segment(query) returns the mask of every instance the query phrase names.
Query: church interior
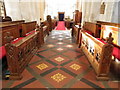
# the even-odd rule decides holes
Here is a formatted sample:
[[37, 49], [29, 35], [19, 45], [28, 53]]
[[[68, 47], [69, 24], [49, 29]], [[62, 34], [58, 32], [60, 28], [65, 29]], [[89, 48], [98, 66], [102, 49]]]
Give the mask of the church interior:
[[1, 89], [42, 89], [49, 90], [53, 89], [57, 90], [61, 89], [83, 89], [101, 89], [120, 90], [120, 11], [120, 0], [0, 0], [0, 38], [0, 73], [1, 83], [0, 85]]

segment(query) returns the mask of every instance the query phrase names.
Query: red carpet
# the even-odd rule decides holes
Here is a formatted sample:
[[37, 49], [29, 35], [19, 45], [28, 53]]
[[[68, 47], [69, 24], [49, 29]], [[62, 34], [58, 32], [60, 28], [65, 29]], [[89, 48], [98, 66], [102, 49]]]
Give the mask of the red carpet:
[[57, 25], [56, 30], [66, 30], [65, 27], [65, 22], [63, 21], [59, 21]]

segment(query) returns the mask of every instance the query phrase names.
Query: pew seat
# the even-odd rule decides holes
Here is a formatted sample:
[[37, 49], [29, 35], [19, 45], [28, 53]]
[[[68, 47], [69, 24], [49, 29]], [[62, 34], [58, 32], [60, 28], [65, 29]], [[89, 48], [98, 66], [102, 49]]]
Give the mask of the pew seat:
[[103, 40], [99, 38], [96, 38], [96, 39], [105, 44], [107, 43]]
[[14, 44], [18, 42], [20, 40], [24, 38], [25, 37], [19, 37], [21, 38], [17, 38], [12, 41], [12, 44]]
[[85, 32], [93, 36], [93, 33], [91, 31], [85, 30]]
[[26, 33], [25, 36], [27, 36], [32, 34], [36, 31], [34, 29], [33, 31]]
[[[119, 48], [114, 46], [113, 51], [113, 56], [119, 60], [120, 62], [120, 57], [119, 52], [120, 54], [120, 49]], [[99, 38], [96, 39], [100, 41], [105, 44], [107, 43], [103, 40]]]
[[0, 60], [2, 60], [2, 58], [6, 56], [6, 51], [4, 46], [1, 46], [0, 49], [1, 53], [0, 54]]

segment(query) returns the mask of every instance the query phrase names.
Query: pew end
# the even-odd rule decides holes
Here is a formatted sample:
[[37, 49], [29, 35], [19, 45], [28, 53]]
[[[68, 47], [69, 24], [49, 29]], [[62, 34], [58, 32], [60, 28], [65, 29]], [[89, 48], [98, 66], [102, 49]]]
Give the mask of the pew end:
[[88, 60], [94, 69], [97, 75], [96, 76], [97, 80], [109, 80], [109, 72], [110, 64], [112, 59], [111, 59], [112, 57], [113, 45], [109, 44], [110, 43], [105, 44], [101, 42], [95, 38], [91, 35], [85, 32], [80, 32], [82, 33], [81, 46], [82, 47], [80, 47], [85, 54], [88, 59]]
[[27, 36], [15, 43], [9, 42], [5, 44], [5, 48], [7, 52], [6, 53], [7, 60], [8, 64], [8, 66], [10, 73], [10, 79], [13, 80], [18, 80], [22, 79], [23, 76], [21, 75], [23, 71], [30, 61], [34, 54], [35, 53], [36, 53], [38, 49], [41, 45], [40, 40], [39, 40], [41, 36], [39, 33], [41, 32], [39, 31], [37, 31], [31, 34], [32, 35]]

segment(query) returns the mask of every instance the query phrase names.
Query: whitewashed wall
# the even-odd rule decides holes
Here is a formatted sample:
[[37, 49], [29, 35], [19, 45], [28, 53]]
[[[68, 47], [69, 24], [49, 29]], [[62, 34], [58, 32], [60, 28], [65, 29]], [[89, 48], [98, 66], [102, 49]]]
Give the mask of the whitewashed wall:
[[[118, 10], [119, 12], [118, 6], [119, 5], [117, 5], [119, 0], [79, 0], [79, 2], [80, 2], [78, 6], [80, 7], [77, 9], [81, 10], [82, 8], [82, 21], [83, 19], [82, 24], [86, 21], [91, 22], [102, 21], [111, 22], [115, 22], [116, 23], [120, 21], [120, 13], [118, 17]], [[105, 1], [105, 13], [104, 14], [100, 14], [100, 7], [103, 1], [104, 3]], [[81, 8], [80, 6], [81, 4]], [[120, 9], [120, 6], [119, 7]]]
[[115, 2], [114, 4], [114, 8], [112, 9], [114, 9], [112, 17], [112, 22], [116, 23], [116, 22], [120, 23], [120, 0], [119, 2]]
[[107, 0], [106, 0], [105, 5], [106, 5], [105, 8], [105, 13], [104, 14], [100, 14], [99, 20], [102, 21], [106, 21], [111, 22], [112, 20], [112, 15], [114, 7], [115, 0], [109, 0], [111, 1]]
[[[22, 19], [26, 21], [34, 21], [34, 20], [38, 22], [39, 24], [40, 20], [39, 22], [40, 17], [43, 17], [43, 13], [44, 15], [43, 11], [41, 11], [44, 10], [43, 5], [41, 5], [41, 3], [44, 4], [44, 0], [4, 0], [5, 2], [6, 11], [7, 15], [11, 17], [13, 21], [14, 20], [21, 20]], [[42, 7], [42, 10], [41, 9]]]

